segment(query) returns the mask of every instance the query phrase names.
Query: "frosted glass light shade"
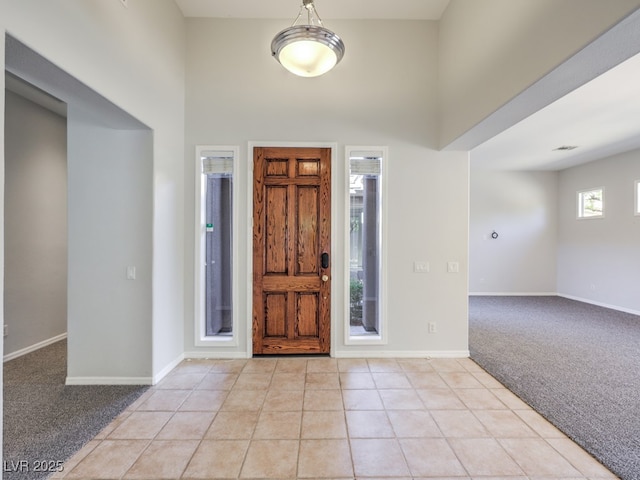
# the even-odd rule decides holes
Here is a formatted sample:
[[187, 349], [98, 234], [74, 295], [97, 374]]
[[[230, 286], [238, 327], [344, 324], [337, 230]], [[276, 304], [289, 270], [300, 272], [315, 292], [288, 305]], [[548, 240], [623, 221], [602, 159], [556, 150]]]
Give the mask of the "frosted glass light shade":
[[271, 45], [272, 55], [288, 70], [297, 75], [305, 77], [313, 77], [321, 75], [332, 69], [343, 58], [345, 47], [339, 36], [324, 27], [307, 25], [301, 25], [288, 28], [275, 35]]

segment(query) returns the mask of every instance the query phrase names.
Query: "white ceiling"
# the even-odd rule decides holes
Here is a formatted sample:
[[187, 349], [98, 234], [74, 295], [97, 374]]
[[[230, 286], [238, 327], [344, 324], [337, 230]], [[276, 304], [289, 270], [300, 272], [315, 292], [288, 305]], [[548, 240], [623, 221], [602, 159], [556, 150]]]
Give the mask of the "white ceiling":
[[[439, 20], [450, 0], [316, 0], [314, 4], [318, 13], [322, 19], [410, 19]], [[297, 15], [303, 0], [175, 0], [185, 17], [249, 18], [289, 18], [294, 19]]]
[[[472, 168], [483, 168], [521, 170], [558, 170], [640, 147], [640, 55], [636, 55], [502, 132], [472, 150], [471, 161]], [[420, 19], [439, 20], [450, 0], [316, 0], [315, 5], [322, 19]], [[175, 0], [186, 17], [257, 18], [295, 18], [302, 0]], [[554, 150], [563, 146], [578, 146], [572, 150]]]

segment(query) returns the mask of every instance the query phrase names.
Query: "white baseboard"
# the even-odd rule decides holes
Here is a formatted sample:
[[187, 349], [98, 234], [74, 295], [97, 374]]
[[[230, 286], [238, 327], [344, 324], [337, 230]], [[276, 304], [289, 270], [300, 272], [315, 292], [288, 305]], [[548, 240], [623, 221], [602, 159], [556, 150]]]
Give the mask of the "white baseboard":
[[226, 352], [222, 351], [208, 352], [204, 352], [197, 351], [193, 352], [184, 352], [184, 359], [242, 359], [251, 358], [251, 354], [247, 354], [246, 352]]
[[65, 383], [67, 385], [152, 385], [153, 379], [152, 377], [67, 377]]
[[588, 299], [571, 295], [559, 293], [557, 295], [560, 297], [585, 303], [610, 309], [636, 315], [640, 315], [640, 311], [627, 308], [595, 301]]
[[471, 296], [558, 296], [557, 292], [469, 292], [468, 295]]
[[337, 358], [468, 358], [470, 354], [469, 350], [438, 350], [436, 351], [351, 351], [341, 351], [335, 352], [331, 355]]
[[179, 364], [184, 360], [185, 356], [184, 354], [180, 354], [179, 356], [163, 368], [160, 372], [153, 376], [153, 385], [155, 385], [159, 382], [175, 368]]
[[67, 338], [67, 333], [64, 333], [48, 339], [37, 343], [28, 347], [24, 348], [8, 354], [3, 356], [3, 362], [6, 362], [40, 349], [64, 339]]

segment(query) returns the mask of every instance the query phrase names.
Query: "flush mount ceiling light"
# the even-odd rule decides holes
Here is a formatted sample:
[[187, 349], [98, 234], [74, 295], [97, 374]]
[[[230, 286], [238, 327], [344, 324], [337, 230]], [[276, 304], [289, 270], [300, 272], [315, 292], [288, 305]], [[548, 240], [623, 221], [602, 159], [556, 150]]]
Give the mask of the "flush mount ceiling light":
[[[281, 31], [274, 38], [271, 44], [271, 51], [276, 60], [288, 70], [297, 75], [305, 77], [313, 77], [321, 75], [329, 71], [342, 59], [345, 49], [344, 43], [340, 37], [331, 31], [325, 28], [314, 6], [313, 0], [303, 0], [299, 13], [292, 26]], [[306, 25], [297, 23], [306, 15], [307, 21]]]

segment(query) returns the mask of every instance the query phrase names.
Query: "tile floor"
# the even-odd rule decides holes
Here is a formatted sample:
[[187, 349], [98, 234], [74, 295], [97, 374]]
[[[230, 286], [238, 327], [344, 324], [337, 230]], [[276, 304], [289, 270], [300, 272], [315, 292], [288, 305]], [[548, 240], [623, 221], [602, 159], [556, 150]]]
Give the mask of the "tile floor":
[[617, 478], [469, 359], [343, 359], [298, 357], [239, 360], [185, 360], [158, 385], [154, 386], [68, 462], [54, 478], [77, 479], [325, 479], [416, 478], [505, 480], [528, 479], [610, 479]]

